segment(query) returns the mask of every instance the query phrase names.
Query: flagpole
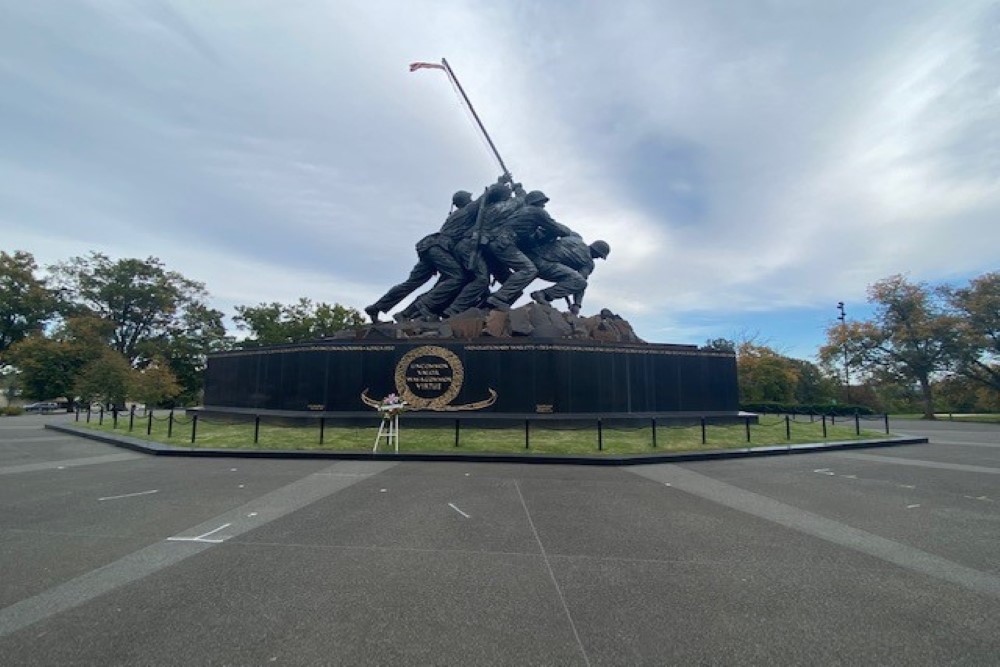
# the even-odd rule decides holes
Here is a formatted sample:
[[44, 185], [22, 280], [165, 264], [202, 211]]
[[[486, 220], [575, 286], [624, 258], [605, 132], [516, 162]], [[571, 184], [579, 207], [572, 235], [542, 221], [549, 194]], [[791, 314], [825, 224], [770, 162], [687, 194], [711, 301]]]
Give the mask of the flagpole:
[[459, 81], [445, 58], [442, 58], [441, 62], [445, 69], [449, 77], [455, 85], [473, 116], [495, 157], [503, 170], [504, 176], [511, 177], [510, 173], [491, 138]]

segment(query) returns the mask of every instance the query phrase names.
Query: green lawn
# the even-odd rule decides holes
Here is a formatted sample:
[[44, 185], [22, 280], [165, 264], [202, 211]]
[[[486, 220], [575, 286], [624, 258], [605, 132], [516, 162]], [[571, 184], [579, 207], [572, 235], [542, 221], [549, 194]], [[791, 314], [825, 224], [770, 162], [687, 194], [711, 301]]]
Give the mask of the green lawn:
[[[147, 420], [137, 416], [131, 434], [128, 429], [128, 416], [123, 414], [114, 432], [181, 447], [228, 448], [274, 450], [372, 451], [379, 423], [373, 418], [371, 426], [360, 428], [326, 426], [324, 433], [324, 444], [320, 444], [318, 419], [304, 426], [261, 424], [256, 445], [253, 423], [228, 424], [202, 419], [197, 422], [195, 443], [191, 444], [192, 422], [191, 418], [176, 418], [169, 438], [167, 418], [154, 417], [150, 435], [146, 436]], [[706, 444], [702, 444], [701, 427], [657, 427], [657, 448], [652, 447], [652, 426], [634, 428], [603, 428], [602, 449], [598, 451], [598, 435], [596, 425], [570, 429], [558, 429], [546, 426], [544, 422], [533, 422], [530, 428], [529, 453], [610, 455], [748, 447], [745, 425], [706, 426]], [[525, 453], [525, 435], [523, 427], [505, 429], [462, 426], [457, 449], [453, 424], [437, 427], [409, 427], [405, 418], [401, 418], [400, 452], [454, 452]], [[824, 441], [821, 421], [810, 423], [807, 418], [790, 422], [791, 439], [787, 438], [784, 417], [764, 416], [759, 424], [750, 426], [750, 446], [783, 445]], [[863, 429], [857, 436], [853, 420], [832, 426], [827, 424], [827, 441], [884, 437], [884, 431]], [[109, 431], [113, 430], [111, 418], [105, 418], [103, 425], [98, 425], [95, 418], [87, 425], [81, 417], [79, 425]], [[389, 451], [383, 443], [379, 451]]]

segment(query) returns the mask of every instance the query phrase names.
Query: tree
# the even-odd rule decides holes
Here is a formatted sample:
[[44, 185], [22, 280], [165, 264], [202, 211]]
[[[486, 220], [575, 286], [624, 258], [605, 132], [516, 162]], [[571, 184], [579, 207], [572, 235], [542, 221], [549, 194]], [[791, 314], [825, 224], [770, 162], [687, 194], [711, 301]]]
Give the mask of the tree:
[[956, 367], [957, 373], [995, 391], [1000, 393], [1000, 272], [992, 272], [971, 280], [969, 287], [944, 291], [957, 319], [958, 363]]
[[934, 383], [935, 406], [939, 412], [960, 413], [971, 413], [986, 411], [981, 405], [979, 391], [983, 388], [975, 382], [963, 376], [955, 374], [944, 378]]
[[193, 309], [205, 308], [203, 301], [208, 296], [202, 283], [190, 280], [175, 272], [167, 270], [158, 258], [113, 260], [100, 253], [92, 252], [84, 257], [76, 257], [51, 267], [54, 281], [81, 311], [100, 317], [113, 325], [109, 345], [133, 364], [141, 360], [143, 345], [151, 341], [167, 339], [183, 328], [185, 315]]
[[133, 373], [129, 395], [148, 406], [159, 406], [170, 403], [183, 391], [174, 374], [165, 360], [161, 358], [156, 358], [145, 368]]
[[799, 379], [799, 372], [791, 359], [780, 354], [769, 347], [747, 341], [739, 344], [737, 351], [738, 383], [741, 402], [778, 402], [789, 403], [794, 402], [796, 389]]
[[74, 385], [75, 394], [86, 404], [97, 402], [113, 406], [123, 406], [133, 383], [133, 369], [123, 354], [105, 347], [99, 357], [87, 363], [81, 370]]
[[815, 364], [809, 361], [792, 358], [786, 358], [787, 363], [795, 370], [797, 377], [794, 393], [795, 401], [800, 404], [809, 404], [813, 405], [830, 403], [837, 394], [838, 384], [836, 380], [827, 375]]
[[25, 395], [38, 400], [43, 400], [60, 397], [74, 398], [77, 379], [83, 368], [89, 363], [99, 358], [107, 348], [107, 341], [111, 328], [110, 324], [98, 318], [85, 317], [70, 318], [49, 337], [36, 333], [11, 347], [9, 357], [20, 373], [19, 382]]
[[232, 348], [232, 338], [226, 335], [221, 312], [199, 303], [188, 307], [180, 320], [179, 325], [166, 334], [146, 342], [140, 346], [140, 356], [145, 359], [163, 359], [179, 385], [180, 391], [169, 398], [168, 402], [191, 404], [198, 402], [203, 383], [207, 354]]
[[820, 360], [832, 369], [840, 362], [846, 349], [851, 367], [863, 372], [918, 385], [922, 399], [924, 418], [934, 419], [932, 380], [937, 373], [947, 371], [955, 362], [957, 349], [956, 334], [957, 319], [946, 313], [940, 294], [924, 283], [911, 283], [903, 275], [895, 275], [872, 284], [868, 290], [868, 301], [877, 307], [873, 320], [832, 325], [827, 331], [827, 344], [820, 349]]
[[262, 303], [257, 306], [237, 306], [234, 321], [240, 329], [249, 331], [251, 337], [241, 343], [245, 346], [256, 346], [292, 343], [318, 339], [329, 336], [338, 331], [362, 325], [366, 320], [357, 310], [336, 304], [314, 303], [307, 298], [301, 298], [297, 303], [286, 305], [276, 302]]
[[0, 251], [0, 356], [16, 342], [26, 339], [30, 334], [40, 332], [44, 326], [57, 312], [59, 303], [53, 291], [47, 288], [44, 280], [36, 277], [35, 272], [38, 268], [32, 255], [22, 251], [16, 251], [11, 255], [4, 251]]

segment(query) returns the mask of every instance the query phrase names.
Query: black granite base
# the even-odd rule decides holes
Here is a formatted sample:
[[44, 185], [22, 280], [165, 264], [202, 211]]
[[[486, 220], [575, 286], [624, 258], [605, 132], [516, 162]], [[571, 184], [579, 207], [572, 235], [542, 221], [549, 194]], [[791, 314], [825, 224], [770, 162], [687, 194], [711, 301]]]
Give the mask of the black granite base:
[[204, 404], [211, 411], [266, 411], [333, 416], [369, 413], [390, 392], [402, 396], [415, 411], [407, 416], [440, 416], [541, 417], [587, 419], [597, 416], [631, 418], [694, 416], [737, 416], [738, 404], [735, 355], [683, 345], [601, 343], [556, 340], [521, 342], [516, 339], [368, 342], [362, 341], [329, 341], [228, 352], [209, 356]]

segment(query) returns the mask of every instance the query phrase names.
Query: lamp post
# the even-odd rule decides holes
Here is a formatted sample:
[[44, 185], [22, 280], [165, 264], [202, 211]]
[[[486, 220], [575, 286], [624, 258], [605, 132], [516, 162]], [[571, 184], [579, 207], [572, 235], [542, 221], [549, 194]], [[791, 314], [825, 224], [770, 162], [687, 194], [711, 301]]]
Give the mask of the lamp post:
[[841, 301], [836, 304], [840, 314], [837, 319], [841, 322], [841, 330], [843, 337], [843, 344], [845, 375], [845, 383], [846, 399], [849, 404], [851, 400], [850, 393], [849, 361], [847, 344], [846, 315], [845, 313], [844, 302]]

